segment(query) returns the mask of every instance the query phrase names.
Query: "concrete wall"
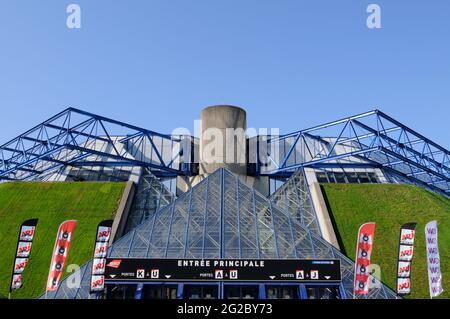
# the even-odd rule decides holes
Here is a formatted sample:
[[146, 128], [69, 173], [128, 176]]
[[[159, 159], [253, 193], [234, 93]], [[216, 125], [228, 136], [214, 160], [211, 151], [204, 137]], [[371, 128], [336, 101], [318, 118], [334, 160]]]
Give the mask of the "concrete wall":
[[334, 229], [328, 209], [321, 190], [320, 184], [316, 183], [310, 184], [310, 189], [311, 195], [317, 218], [322, 235], [323, 238], [331, 244], [338, 249], [340, 249], [336, 234]]
[[125, 229], [126, 223], [128, 219], [129, 212], [132, 204], [135, 192], [136, 187], [134, 182], [128, 181], [125, 188], [115, 216], [112, 228], [111, 239], [110, 243], [112, 243], [116, 240], [121, 237]]

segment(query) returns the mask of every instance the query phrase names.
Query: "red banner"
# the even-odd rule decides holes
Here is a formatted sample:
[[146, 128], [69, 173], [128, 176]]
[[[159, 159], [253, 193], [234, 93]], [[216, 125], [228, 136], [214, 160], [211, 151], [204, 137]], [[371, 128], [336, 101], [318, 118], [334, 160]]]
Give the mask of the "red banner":
[[354, 295], [363, 295], [368, 294], [369, 288], [370, 269], [371, 261], [371, 256], [373, 247], [375, 227], [375, 223], [364, 223], [360, 228], [358, 234], [358, 238], [356, 252], [355, 272], [354, 281]]
[[47, 292], [56, 291], [58, 287], [60, 279], [61, 279], [69, 251], [70, 245], [77, 222], [78, 221], [73, 220], [69, 220], [62, 223], [59, 228], [54, 248], [47, 284]]
[[14, 263], [12, 276], [10, 288], [9, 292], [11, 292], [22, 287], [22, 274], [26, 267], [28, 263], [31, 252], [32, 244], [35, 234], [36, 227], [39, 219], [31, 219], [22, 223], [20, 228], [16, 250], [16, 254]]

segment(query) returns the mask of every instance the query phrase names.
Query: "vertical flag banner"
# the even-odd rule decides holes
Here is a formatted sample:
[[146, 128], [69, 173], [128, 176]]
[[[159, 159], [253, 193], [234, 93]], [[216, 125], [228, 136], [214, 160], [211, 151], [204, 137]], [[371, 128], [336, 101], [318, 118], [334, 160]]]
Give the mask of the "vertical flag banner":
[[443, 292], [442, 283], [442, 276], [440, 268], [440, 258], [438, 246], [438, 236], [437, 221], [432, 221], [427, 223], [425, 228], [426, 244], [428, 267], [429, 286], [430, 294], [431, 298], [439, 296]]
[[16, 249], [16, 253], [14, 263], [9, 293], [22, 287], [22, 274], [26, 267], [28, 263], [31, 251], [33, 239], [34, 239], [36, 227], [39, 219], [31, 219], [23, 222], [20, 228], [19, 233]]
[[371, 260], [371, 256], [373, 247], [375, 228], [375, 223], [364, 223], [360, 228], [358, 234], [358, 238], [356, 252], [356, 256], [354, 282], [354, 294], [363, 295], [368, 294], [369, 288], [370, 268]]
[[399, 247], [398, 259], [397, 286], [397, 293], [399, 296], [403, 295], [407, 295], [411, 293], [411, 276], [412, 262], [414, 250], [415, 232], [416, 227], [416, 223], [407, 223], [402, 226], [400, 230]]
[[53, 252], [47, 284], [46, 292], [56, 291], [63, 273], [73, 235], [77, 223], [78, 222], [74, 220], [70, 220], [62, 223], [59, 227], [54, 248]]
[[111, 235], [112, 229], [113, 220], [106, 220], [101, 222], [100, 222], [97, 228], [96, 239], [94, 247], [93, 260], [92, 267], [91, 276], [90, 293], [103, 291], [105, 287], [104, 280], [104, 275], [105, 271], [107, 250]]

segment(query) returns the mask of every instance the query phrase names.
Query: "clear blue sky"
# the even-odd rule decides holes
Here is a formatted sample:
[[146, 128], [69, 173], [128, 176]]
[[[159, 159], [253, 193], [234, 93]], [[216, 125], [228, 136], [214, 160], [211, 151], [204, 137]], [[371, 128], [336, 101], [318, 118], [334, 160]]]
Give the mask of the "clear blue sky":
[[[374, 0], [370, 1], [350, 0], [131, 0], [48, 0], [44, 1], [0, 0], [0, 145], [69, 105], [165, 133], [180, 125], [191, 129], [202, 107], [221, 103], [239, 105], [247, 109], [249, 127], [279, 127], [285, 133], [373, 109], [377, 107], [446, 147], [450, 149], [450, 0]], [[366, 6], [375, 2], [382, 7], [382, 30], [369, 30], [366, 26]], [[82, 11], [82, 29], [70, 31], [66, 26], [66, 7], [71, 3], [80, 4]]]

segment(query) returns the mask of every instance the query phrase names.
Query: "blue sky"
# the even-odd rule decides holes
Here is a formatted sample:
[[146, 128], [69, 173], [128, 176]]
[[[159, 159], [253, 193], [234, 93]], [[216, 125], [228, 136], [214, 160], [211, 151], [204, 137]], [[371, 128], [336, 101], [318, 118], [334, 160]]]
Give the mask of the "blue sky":
[[[176, 127], [193, 128], [193, 121], [204, 106], [215, 104], [234, 104], [248, 109], [248, 126], [281, 128], [282, 132], [287, 133], [376, 108], [380, 109], [450, 149], [449, 131], [450, 105], [450, 0], [416, 1], [302, 0], [132, 0], [128, 1], [104, 0], [48, 0], [44, 1], [0, 0], [0, 145], [69, 105], [168, 134]], [[382, 30], [369, 30], [366, 26], [366, 6], [371, 3], [380, 4], [382, 11]], [[70, 31], [66, 26], [66, 7], [71, 3], [79, 4], [82, 11], [82, 29]]]

